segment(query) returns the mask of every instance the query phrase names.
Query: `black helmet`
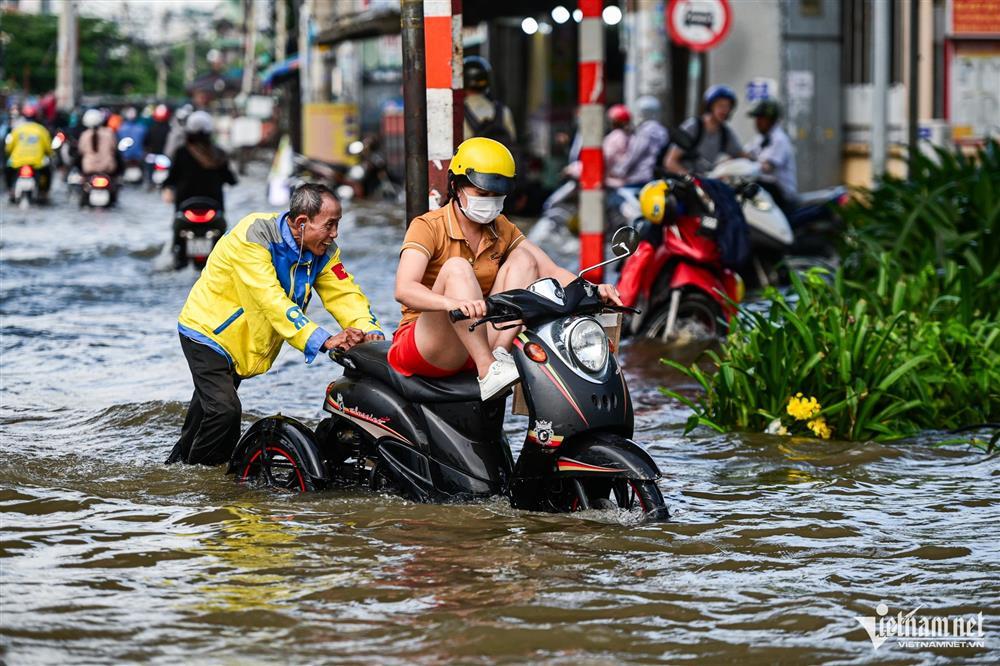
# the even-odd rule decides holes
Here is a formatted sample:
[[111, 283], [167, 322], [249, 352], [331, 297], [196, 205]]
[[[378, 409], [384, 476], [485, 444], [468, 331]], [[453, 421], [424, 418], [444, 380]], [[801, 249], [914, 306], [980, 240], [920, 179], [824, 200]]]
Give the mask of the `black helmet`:
[[770, 99], [762, 99], [754, 103], [747, 115], [754, 117], [763, 117], [775, 121], [780, 117], [781, 113], [780, 106], [777, 101]]
[[464, 57], [463, 66], [464, 88], [479, 91], [485, 91], [489, 90], [492, 69], [489, 63], [485, 58], [475, 55]]

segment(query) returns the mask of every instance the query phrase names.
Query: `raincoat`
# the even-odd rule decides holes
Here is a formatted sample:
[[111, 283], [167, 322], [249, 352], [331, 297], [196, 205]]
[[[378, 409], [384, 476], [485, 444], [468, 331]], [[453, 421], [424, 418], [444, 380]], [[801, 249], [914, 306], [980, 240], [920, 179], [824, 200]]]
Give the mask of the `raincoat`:
[[28, 121], [14, 127], [6, 139], [6, 152], [8, 156], [8, 165], [13, 168], [18, 168], [22, 166], [42, 167], [52, 154], [51, 137], [47, 129], [39, 123]]
[[193, 287], [179, 317], [178, 330], [183, 336], [210, 347], [227, 358], [237, 374], [244, 378], [264, 373], [271, 367], [279, 352], [283, 340], [304, 353], [306, 362], [313, 360], [331, 334], [309, 319], [304, 312], [315, 289], [325, 306], [343, 328], [355, 327], [366, 333], [382, 331], [368, 300], [341, 262], [339, 247], [332, 243], [325, 255], [317, 256], [298, 246], [287, 223], [287, 213], [252, 213], [240, 221], [214, 248], [200, 277]]

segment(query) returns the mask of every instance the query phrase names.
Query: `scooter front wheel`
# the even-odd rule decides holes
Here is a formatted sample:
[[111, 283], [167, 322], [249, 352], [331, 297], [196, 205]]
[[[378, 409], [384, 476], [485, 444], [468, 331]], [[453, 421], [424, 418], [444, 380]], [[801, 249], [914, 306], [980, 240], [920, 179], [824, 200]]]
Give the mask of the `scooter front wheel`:
[[617, 510], [642, 513], [645, 521], [665, 520], [670, 516], [662, 495], [655, 481], [623, 478], [607, 479], [588, 477], [570, 479], [565, 497], [567, 504], [564, 510], [572, 512], [590, 509], [599, 510]]

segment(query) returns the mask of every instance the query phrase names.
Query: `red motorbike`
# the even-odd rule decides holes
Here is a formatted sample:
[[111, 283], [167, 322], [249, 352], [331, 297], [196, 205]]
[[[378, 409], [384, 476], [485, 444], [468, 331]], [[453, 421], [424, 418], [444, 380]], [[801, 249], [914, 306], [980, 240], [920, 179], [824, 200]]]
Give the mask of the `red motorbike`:
[[725, 335], [728, 324], [744, 294], [744, 285], [738, 273], [723, 267], [715, 232], [718, 225], [712, 200], [693, 177], [677, 177], [648, 184], [645, 188], [655, 188], [645, 200], [654, 202], [649, 209], [644, 205], [643, 239], [634, 255], [623, 266], [618, 287], [624, 305], [641, 309], [642, 314], [632, 315], [625, 328], [628, 333], [668, 342], [682, 335], [703, 338]]

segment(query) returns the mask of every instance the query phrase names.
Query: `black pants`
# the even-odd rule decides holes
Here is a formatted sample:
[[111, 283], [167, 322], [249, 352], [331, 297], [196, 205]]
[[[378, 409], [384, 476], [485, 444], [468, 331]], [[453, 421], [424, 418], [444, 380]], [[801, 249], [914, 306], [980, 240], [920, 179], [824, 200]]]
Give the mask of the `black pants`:
[[191, 371], [195, 388], [179, 439], [165, 463], [183, 462], [190, 464], [216, 465], [228, 462], [240, 435], [242, 408], [237, 392], [241, 380], [229, 366], [227, 359], [209, 347], [191, 340], [184, 335], [180, 335], [181, 346]]

